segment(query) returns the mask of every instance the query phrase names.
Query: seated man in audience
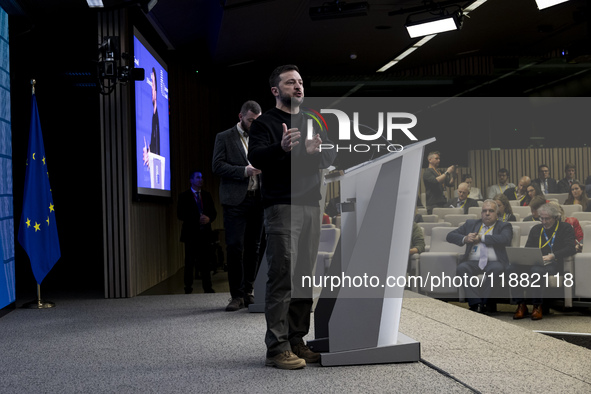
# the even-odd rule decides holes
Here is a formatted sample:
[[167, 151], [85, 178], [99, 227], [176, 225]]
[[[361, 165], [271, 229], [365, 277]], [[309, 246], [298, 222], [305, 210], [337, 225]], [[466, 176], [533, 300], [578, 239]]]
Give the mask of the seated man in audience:
[[523, 219], [523, 222], [535, 221], [539, 221], [539, 217], [538, 210], [541, 206], [545, 204], [546, 202], [545, 198], [540, 196], [535, 196], [531, 201], [529, 205], [529, 206], [531, 210], [531, 215], [528, 216]]
[[[456, 269], [456, 274], [464, 279], [466, 297], [471, 311], [487, 312], [487, 306], [495, 283], [500, 284], [498, 276], [506, 270], [509, 263], [505, 247], [510, 246], [513, 235], [512, 225], [507, 222], [498, 221], [498, 207], [495, 201], [488, 199], [483, 203], [480, 220], [468, 220], [461, 226], [448, 234], [446, 240], [459, 246], [466, 245], [466, 249], [462, 261]], [[481, 274], [485, 275], [483, 283], [471, 283], [469, 278]]]
[[524, 206], [528, 205], [530, 201], [529, 197], [527, 193], [527, 188], [531, 183], [531, 179], [527, 176], [523, 176], [519, 181], [517, 186], [512, 188], [508, 188], [504, 193], [510, 201], [512, 200], [516, 200], [520, 202], [520, 206]]
[[558, 182], [557, 188], [559, 193], [569, 193], [573, 182], [576, 181], [575, 176], [575, 165], [571, 163], [567, 163], [565, 167], [565, 177]]
[[498, 184], [490, 186], [487, 191], [487, 198], [492, 199], [498, 194], [503, 193], [510, 188], [514, 188], [515, 184], [508, 182], [509, 173], [507, 169], [503, 168], [498, 171]]
[[538, 167], [538, 178], [533, 180], [531, 184], [535, 184], [539, 185], [541, 190], [543, 194], [554, 193], [558, 193], [557, 181], [550, 177], [549, 166], [543, 164]]
[[552, 276], [560, 272], [562, 277], [564, 258], [574, 255], [576, 251], [575, 233], [571, 224], [561, 221], [560, 210], [551, 204], [544, 204], [537, 210], [542, 223], [531, 228], [525, 247], [541, 248], [543, 256], [543, 260], [540, 265], [526, 266], [520, 265], [516, 262], [512, 262], [507, 270], [507, 279], [518, 278], [519, 286], [512, 288], [513, 300], [518, 306], [513, 318], [522, 319], [529, 313], [525, 300], [524, 287], [520, 287], [524, 281], [522, 274], [527, 274], [528, 282], [533, 284], [538, 279], [537, 284], [528, 289], [528, 298], [531, 298], [533, 305], [531, 320], [539, 320], [543, 318], [542, 306], [544, 291], [546, 286], [544, 278]]
[[454, 208], [458, 207], [463, 208], [464, 212], [462, 213], [467, 214], [470, 207], [477, 207], [479, 206], [477, 201], [467, 196], [470, 194], [470, 188], [468, 183], [461, 183], [458, 187], [457, 191], [458, 197], [448, 201], [448, 206]]

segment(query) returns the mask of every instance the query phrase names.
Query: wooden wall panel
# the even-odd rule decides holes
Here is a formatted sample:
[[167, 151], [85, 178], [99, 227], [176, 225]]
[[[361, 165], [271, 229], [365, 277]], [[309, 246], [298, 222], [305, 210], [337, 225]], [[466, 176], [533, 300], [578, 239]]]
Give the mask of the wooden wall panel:
[[[128, 161], [126, 149], [129, 130], [128, 105], [129, 98], [128, 89], [120, 85], [109, 95], [100, 97], [101, 147], [101, 158], [103, 193], [103, 233], [105, 298], [127, 297], [131, 295], [131, 275], [128, 246], [129, 242], [129, 202]], [[126, 16], [124, 12], [112, 11], [98, 14], [98, 32], [100, 37], [109, 36], [124, 36], [126, 29]]]

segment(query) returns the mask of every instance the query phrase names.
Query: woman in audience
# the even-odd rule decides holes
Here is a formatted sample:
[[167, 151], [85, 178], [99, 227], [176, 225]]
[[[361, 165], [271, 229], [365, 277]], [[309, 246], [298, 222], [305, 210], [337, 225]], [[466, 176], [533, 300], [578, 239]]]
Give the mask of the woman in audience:
[[502, 193], [495, 195], [494, 200], [498, 207], [498, 213], [497, 211], [498, 220], [504, 222], [517, 222], [516, 218], [513, 213], [512, 208], [506, 195]]
[[527, 198], [525, 198], [529, 201], [523, 205], [528, 205], [534, 197], [539, 196], [543, 197], [545, 201], [546, 200], [545, 196], [541, 190], [539, 184], [535, 183], [533, 183], [527, 187]]
[[[479, 188], [473, 187], [472, 188], [473, 182], [473, 180], [471, 174], [464, 174], [461, 179], [462, 179], [461, 183], [466, 183], [470, 186], [470, 191], [468, 197], [473, 199], [482, 201], [483, 197]], [[456, 192], [456, 198], [457, 196], [457, 190]]]
[[569, 195], [564, 204], [565, 205], [572, 205], [577, 204], [581, 205], [584, 212], [591, 212], [591, 202], [586, 195], [584, 187], [577, 181], [573, 181], [571, 185]]

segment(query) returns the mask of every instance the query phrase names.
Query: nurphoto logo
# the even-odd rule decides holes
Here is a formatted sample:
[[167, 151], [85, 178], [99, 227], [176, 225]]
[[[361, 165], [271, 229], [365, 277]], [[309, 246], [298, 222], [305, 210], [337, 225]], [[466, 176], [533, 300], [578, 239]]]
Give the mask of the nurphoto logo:
[[[320, 113], [312, 110], [313, 113], [307, 112], [311, 116], [307, 121], [307, 138], [312, 140], [314, 133], [313, 124], [315, 122], [321, 126], [326, 126], [326, 122], [324, 118], [321, 114], [331, 114], [337, 116], [338, 126], [338, 139], [336, 144], [330, 144], [324, 143], [320, 145], [320, 150], [336, 149], [337, 151], [360, 152], [367, 152], [374, 148], [379, 152], [382, 148], [390, 152], [399, 152], [403, 150], [403, 146], [399, 144], [395, 144], [391, 143], [394, 131], [401, 131], [412, 141], [418, 140], [409, 129], [417, 125], [417, 117], [411, 113], [403, 112], [378, 112], [378, 126], [376, 130], [359, 122], [359, 112], [353, 112], [353, 120], [343, 111], [336, 109], [321, 109]], [[365, 141], [374, 141], [374, 143], [346, 144], [340, 143], [346, 141], [351, 141], [351, 125], [355, 136], [358, 140]], [[362, 134], [360, 126], [370, 131]], [[334, 140], [334, 135], [330, 135], [331, 139]], [[384, 141], [380, 143], [379, 140]]]

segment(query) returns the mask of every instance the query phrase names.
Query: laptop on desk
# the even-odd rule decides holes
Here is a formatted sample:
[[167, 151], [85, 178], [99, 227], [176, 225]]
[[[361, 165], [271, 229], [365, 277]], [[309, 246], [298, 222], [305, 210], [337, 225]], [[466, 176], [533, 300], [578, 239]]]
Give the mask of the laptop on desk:
[[532, 247], [506, 247], [506, 251], [509, 259], [510, 264], [523, 265], [527, 266], [538, 265], [544, 265], [542, 252], [541, 249]]

